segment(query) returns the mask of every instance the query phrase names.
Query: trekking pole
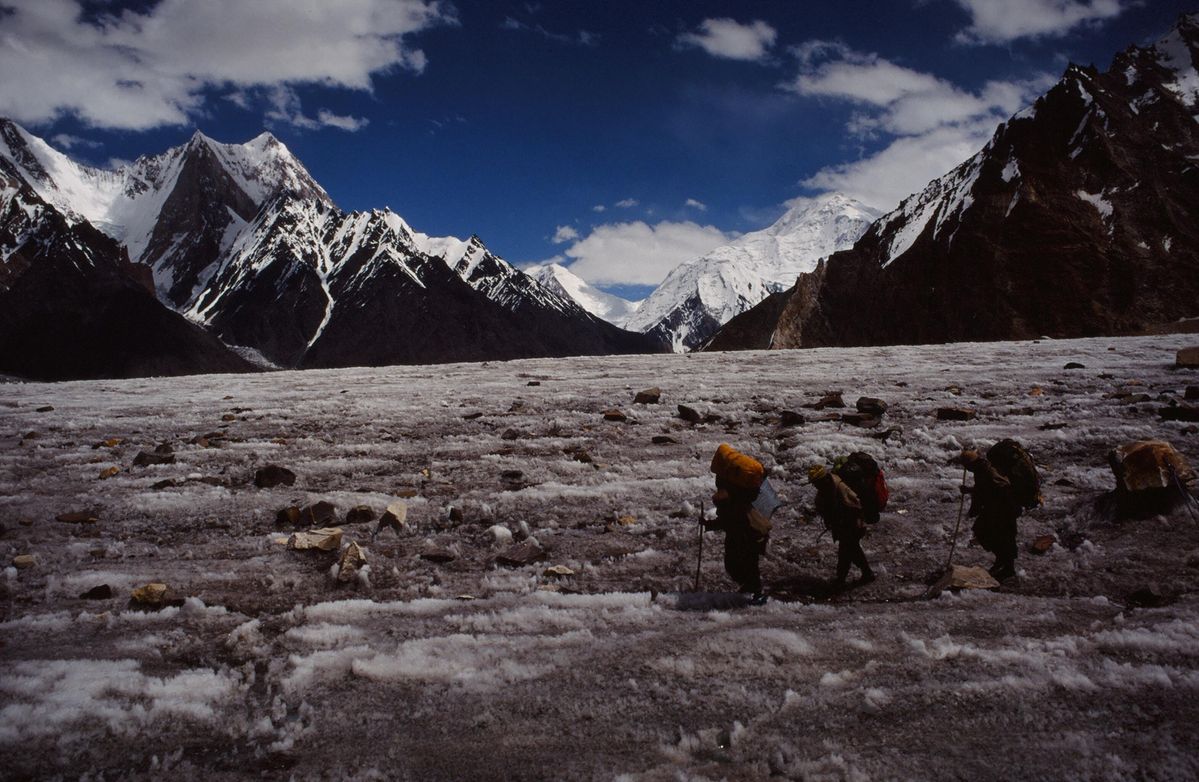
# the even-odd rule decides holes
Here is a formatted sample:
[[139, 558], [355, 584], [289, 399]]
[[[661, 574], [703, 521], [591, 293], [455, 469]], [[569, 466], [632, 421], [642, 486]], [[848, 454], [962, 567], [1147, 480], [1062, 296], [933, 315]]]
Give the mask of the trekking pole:
[[703, 549], [704, 535], [704, 526], [705, 505], [701, 499], [701, 506], [699, 516], [699, 544], [696, 570], [693, 589], [694, 592], [699, 592], [700, 584]]
[[1195, 510], [1191, 507], [1192, 503], [1199, 504], [1186, 488], [1180, 479], [1173, 465], [1169, 465], [1169, 472], [1182, 498], [1184, 506], [1187, 508], [1188, 514], [1194, 520], [1199, 521], [1195, 516]]
[[[950, 570], [958, 536], [961, 522], [964, 511], [964, 492], [960, 497], [959, 510], [951, 543], [951, 546], [944, 570], [946, 573]], [[960, 487], [965, 485], [967, 467], [963, 463], [963, 469]]]

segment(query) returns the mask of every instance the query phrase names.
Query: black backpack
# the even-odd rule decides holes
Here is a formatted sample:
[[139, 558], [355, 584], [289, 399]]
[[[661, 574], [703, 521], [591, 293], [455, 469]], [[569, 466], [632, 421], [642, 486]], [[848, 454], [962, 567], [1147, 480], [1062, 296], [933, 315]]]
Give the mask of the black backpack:
[[885, 510], [889, 495], [884, 473], [875, 460], [869, 454], [862, 452], [855, 452], [839, 461], [833, 472], [854, 491], [862, 505], [863, 518], [869, 525], [879, 522], [881, 510]]
[[985, 456], [996, 470], [1010, 481], [1012, 488], [1012, 496], [1021, 508], [1029, 509], [1041, 506], [1040, 479], [1036, 467], [1030, 455], [1018, 442], [1012, 439], [1004, 439], [990, 448]]

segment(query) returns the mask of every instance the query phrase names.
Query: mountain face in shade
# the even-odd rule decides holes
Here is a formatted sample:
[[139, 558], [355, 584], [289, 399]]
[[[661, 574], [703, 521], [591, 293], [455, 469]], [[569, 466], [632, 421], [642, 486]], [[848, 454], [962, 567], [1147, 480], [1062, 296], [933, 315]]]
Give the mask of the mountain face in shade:
[[[245, 144], [221, 144], [197, 132], [186, 144], [111, 171], [79, 164], [15, 124], [0, 119], [0, 162], [12, 183], [59, 216], [47, 230], [65, 232], [43, 246], [73, 246], [70, 231], [85, 233], [121, 258], [125, 276], [145, 284], [167, 307], [185, 313], [227, 343], [282, 367], [426, 362], [649, 351], [653, 340], [615, 328], [493, 255], [476, 236], [468, 240], [419, 234], [391, 212], [343, 213], [282, 143], [266, 132]], [[68, 304], [51, 293], [44, 304], [48, 312]], [[0, 269], [0, 275], [13, 277], [15, 267]]]
[[253, 366], [234, 354], [220, 341], [157, 301], [149, 277], [128, 261], [123, 247], [84, 221], [70, 219], [38, 195], [10, 160], [0, 157], [0, 372], [41, 380], [124, 377], [252, 370]]
[[1060, 82], [1028, 109], [1001, 126], [983, 150], [876, 222], [852, 250], [834, 255], [786, 293], [786, 303], [773, 302], [778, 317], [750, 312], [727, 326], [708, 346], [713, 349], [914, 343], [1131, 333], [1199, 313], [1199, 123], [1199, 16], [1188, 16], [1164, 39], [1149, 48], [1133, 47], [1118, 55], [1108, 72], [1070, 65]]
[[790, 287], [800, 274], [812, 271], [820, 260], [838, 250], [850, 248], [879, 214], [846, 196], [834, 194], [796, 204], [770, 227], [741, 237], [673, 270], [624, 323], [625, 328], [649, 334], [679, 352], [697, 347], [710, 338], [725, 322], [755, 305], [774, 292]]

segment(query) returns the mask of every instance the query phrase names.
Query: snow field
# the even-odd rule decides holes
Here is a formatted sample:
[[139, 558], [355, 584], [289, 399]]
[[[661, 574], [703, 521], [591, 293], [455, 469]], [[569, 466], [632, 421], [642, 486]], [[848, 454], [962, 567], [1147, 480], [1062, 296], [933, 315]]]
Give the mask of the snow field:
[[[0, 566], [31, 552], [38, 563], [0, 578], [0, 760], [17, 775], [225, 778], [729, 778], [1186, 778], [1199, 774], [1193, 738], [1198, 684], [1197, 522], [1187, 512], [1116, 524], [1095, 511], [1094, 499], [1112, 485], [1105, 452], [1122, 440], [1161, 436], [1198, 460], [1195, 435], [1155, 414], [1196, 378], [1167, 368], [1184, 337], [929, 347], [584, 359], [82, 383], [0, 385]], [[942, 565], [958, 511], [960, 471], [949, 459], [964, 445], [989, 445], [1007, 435], [1025, 442], [1041, 467], [1048, 504], [1020, 520], [1020, 578], [999, 591], [923, 599], [926, 574]], [[698, 507], [712, 490], [707, 461], [721, 441], [760, 456], [784, 501], [763, 569], [771, 604], [746, 609], [722, 573], [720, 535], [706, 536], [702, 592], [693, 595]], [[811, 517], [807, 465], [861, 448], [887, 470], [893, 503], [864, 545], [883, 578], [832, 603], [807, 602], [811, 586], [832, 575], [836, 547]], [[287, 551], [274, 513], [287, 504], [385, 505], [410, 493], [407, 532], [371, 535], [375, 523], [341, 525], [367, 552], [371, 585], [339, 585], [328, 576], [336, 555]], [[885, 442], [801, 408], [831, 390], [883, 398], [891, 405], [882, 427], [902, 428]], [[549, 557], [524, 568], [496, 567], [493, 525], [536, 538]], [[130, 588], [162, 580], [184, 604], [144, 613], [126, 606]], [[256, 490], [252, 474], [268, 462], [296, 471], [296, 485]], [[177, 463], [138, 469], [132, 457], [167, 441]], [[1133, 608], [1128, 595], [1145, 586], [1177, 598], [1161, 608]], [[936, 422], [932, 412], [944, 405], [972, 405], [980, 414], [971, 422]], [[723, 417], [695, 427], [674, 417], [679, 402]], [[969, 543], [966, 521], [955, 561], [987, 565], [991, 558]], [[56, 523], [55, 514], [87, 508], [101, 518], [95, 526]], [[455, 549], [459, 558], [441, 565], [419, 558], [429, 546]], [[1060, 540], [1043, 558], [1022, 551], [1041, 533]], [[77, 595], [103, 582], [114, 588], [112, 601], [81, 601]], [[661, 386], [662, 405], [631, 405], [636, 390]], [[784, 430], [776, 420], [781, 409], [802, 410], [809, 422]], [[223, 430], [219, 448], [190, 444], [193, 436]], [[1125, 389], [1152, 399], [1132, 404], [1104, 395]], [[570, 566], [574, 576], [542, 576], [550, 563]], [[612, 406], [630, 415], [628, 424], [601, 420]], [[111, 437], [126, 438], [116, 448], [91, 447]]]

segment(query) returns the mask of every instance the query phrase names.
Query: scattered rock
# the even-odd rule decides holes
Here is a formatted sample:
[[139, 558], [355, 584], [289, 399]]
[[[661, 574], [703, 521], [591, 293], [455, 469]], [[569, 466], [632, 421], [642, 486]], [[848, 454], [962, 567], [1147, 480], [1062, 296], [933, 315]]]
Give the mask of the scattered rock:
[[527, 541], [510, 546], [496, 557], [496, 563], [511, 567], [523, 567], [545, 559], [547, 554], [538, 544], [532, 541]]
[[27, 432], [22, 435], [22, 440], [29, 440], [36, 439], [40, 436], [38, 432], [32, 430]]
[[320, 501], [301, 509], [300, 514], [299, 524], [312, 527], [327, 526], [337, 523], [337, 509], [335, 505], [327, 501]]
[[36, 412], [40, 413], [49, 412], [53, 411], [55, 408], [50, 405], [47, 405], [36, 408]]
[[638, 392], [633, 400], [634, 404], [659, 404], [662, 391], [658, 387], [654, 387]]
[[112, 588], [107, 584], [101, 584], [90, 589], [79, 596], [79, 599], [90, 600], [102, 600], [111, 599], [114, 595]]
[[36, 563], [36, 558], [30, 554], [22, 554], [14, 557], [11, 562], [12, 566], [20, 570], [32, 568]]
[[1034, 397], [1039, 397], [1044, 395], [1044, 389], [1039, 386], [1034, 386], [1029, 390], [1028, 395]]
[[1085, 365], [1077, 362], [1068, 362], [1064, 367], [1065, 370], [1085, 369]]
[[546, 568], [543, 572], [543, 576], [550, 577], [567, 577], [575, 575], [575, 571], [564, 565], [554, 565]]
[[677, 405], [678, 417], [689, 423], [697, 424], [702, 422], [703, 417], [696, 409], [682, 404]]
[[337, 565], [337, 582], [347, 583], [357, 579], [360, 571], [368, 564], [365, 553], [358, 543], [351, 541], [342, 552]]
[[575, 461], [586, 464], [593, 464], [594, 460], [590, 453], [583, 449], [574, 449], [569, 451], [572, 458]]
[[133, 465], [139, 467], [175, 464], [177, 458], [172, 454], [163, 454], [140, 451], [133, 461]]
[[297, 506], [292, 505], [279, 510], [276, 515], [276, 526], [295, 526], [299, 525], [301, 517], [301, 509]]
[[236, 420], [236, 415], [230, 413], [222, 415], [221, 420], [224, 422], [232, 422]]
[[1177, 353], [1176, 358], [1176, 367], [1194, 369], [1199, 367], [1199, 346], [1180, 349]]
[[322, 528], [293, 533], [288, 539], [287, 548], [299, 551], [309, 550], [334, 551], [340, 548], [343, 531], [338, 527]]
[[1185, 390], [1184, 399], [1190, 401], [1199, 400], [1199, 386], [1187, 386]]
[[885, 414], [889, 407], [888, 403], [878, 398], [866, 397], [864, 396], [857, 399], [855, 406], [859, 412], [875, 416], [881, 416]]
[[1196, 480], [1196, 475], [1182, 454], [1165, 441], [1145, 440], [1121, 445], [1109, 453], [1109, 463], [1116, 479], [1117, 492], [1134, 494], [1138, 492], [1160, 490], [1177, 490], [1176, 480], [1186, 487]]
[[536, 380], [532, 380], [525, 383], [529, 387], [537, 387], [541, 385], [541, 382]]
[[512, 470], [504, 470], [501, 474], [501, 483], [505, 491], [517, 491], [528, 485], [522, 470]]
[[829, 391], [818, 401], [803, 406], [810, 409], [823, 410], [826, 408], [843, 408], [847, 406], [843, 400], [843, 392], [839, 391]]
[[1063, 477], [1058, 479], [1053, 482], [1054, 485], [1059, 486], [1073, 486], [1074, 482], [1067, 478]]
[[618, 409], [611, 409], [604, 412], [603, 415], [604, 420], [615, 422], [625, 422], [628, 420], [627, 415]]
[[972, 420], [977, 416], [977, 411], [971, 408], [959, 407], [942, 407], [937, 409], [936, 414], [937, 420], [946, 421], [967, 421]]
[[662, 445], [677, 444], [678, 441], [671, 437], [666, 435], [657, 435], [652, 437], [651, 442], [656, 445]]
[[482, 417], [485, 414], [482, 412], [474, 412], [463, 415], [463, 420], [475, 420]]
[[841, 414], [841, 422], [862, 428], [876, 428], [881, 422], [880, 416], [859, 412]]
[[1056, 541], [1055, 535], [1043, 535], [1038, 537], [1029, 544], [1028, 551], [1034, 554], [1043, 555], [1049, 552], [1052, 548]]
[[871, 434], [870, 436], [883, 442], [887, 442], [891, 437], [901, 435], [904, 430], [900, 427], [894, 426], [883, 431]]
[[1064, 422], [1048, 422], [1039, 426], [1038, 429], [1042, 431], [1048, 431], [1059, 430], [1067, 427], [1069, 425]]
[[790, 410], [782, 410], [780, 413], [780, 425], [784, 427], [790, 427], [803, 425], [805, 421], [804, 415], [798, 412]]
[[1181, 404], [1166, 407], [1159, 409], [1159, 416], [1164, 421], [1199, 422], [1199, 406]]
[[522, 435], [522, 434], [518, 429], [510, 428], [502, 432], [501, 439], [507, 441], [511, 441], [519, 439]]
[[120, 472], [120, 468], [116, 466], [111, 466], [101, 471], [98, 478], [102, 480], [116, 476]]
[[955, 396], [959, 396], [963, 393], [963, 389], [959, 386], [955, 384], [951, 384], [944, 389], [948, 393]]
[[464, 512], [459, 506], [451, 506], [448, 511], [448, 520], [453, 523], [462, 523], [464, 520]]
[[497, 524], [488, 528], [487, 533], [492, 536], [494, 543], [502, 545], [508, 544], [513, 541], [513, 533], [505, 526]]
[[939, 593], [947, 589], [953, 591], [975, 589], [994, 589], [1000, 586], [999, 582], [990, 575], [984, 568], [976, 566], [972, 567], [957, 565], [953, 565], [950, 570], [939, 579], [933, 588], [934, 592]]
[[616, 523], [620, 526], [625, 527], [635, 525], [637, 521], [635, 516], [626, 514], [620, 516], [616, 519]]
[[77, 511], [59, 514], [55, 519], [60, 522], [75, 524], [92, 524], [97, 523], [99, 519], [95, 512], [89, 511]]
[[163, 607], [168, 589], [167, 584], [155, 582], [132, 589], [130, 604], [134, 607], [148, 609], [158, 609]]
[[117, 446], [124, 442], [123, 438], [115, 437], [98, 442], [92, 446], [93, 449], [106, 448], [112, 448]]
[[274, 488], [280, 485], [293, 486], [296, 480], [296, 474], [290, 470], [281, 466], [273, 464], [269, 464], [256, 471], [254, 481], [256, 487], [264, 489]]
[[345, 520], [346, 524], [351, 524], [368, 523], [376, 519], [376, 515], [374, 511], [370, 506], [364, 505], [359, 505], [350, 509], [347, 513]]
[[1171, 604], [1176, 601], [1176, 596], [1162, 593], [1158, 589], [1151, 587], [1142, 587], [1129, 594], [1126, 600], [1129, 606], [1141, 608], [1158, 608]]
[[155, 447], [154, 453], [158, 455], [166, 455], [173, 454], [174, 452], [173, 446], [167, 443], [162, 443]]
[[420, 559], [440, 564], [454, 561], [458, 555], [450, 548], [434, 546], [428, 546], [419, 555]]
[[155, 490], [159, 490], [176, 487], [180, 484], [172, 479], [163, 479], [152, 484], [151, 489]]
[[390, 528], [394, 530], [397, 535], [403, 534], [405, 530], [408, 509], [406, 503], [401, 500], [397, 501], [388, 505], [377, 526], [373, 536], [377, 536], [382, 530]]

